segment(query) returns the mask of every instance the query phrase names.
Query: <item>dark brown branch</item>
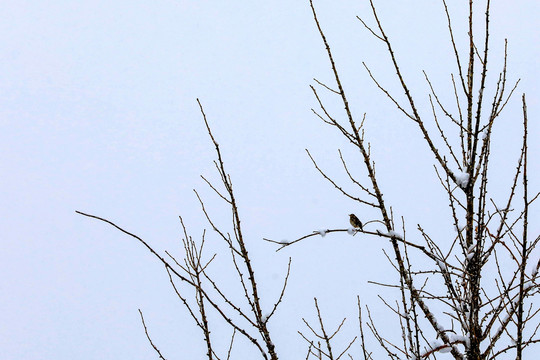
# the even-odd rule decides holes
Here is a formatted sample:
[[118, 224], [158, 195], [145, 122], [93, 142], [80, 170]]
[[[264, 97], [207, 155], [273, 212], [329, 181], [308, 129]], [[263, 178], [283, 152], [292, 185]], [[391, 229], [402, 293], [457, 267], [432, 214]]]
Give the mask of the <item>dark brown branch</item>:
[[324, 178], [328, 181], [337, 189], [344, 195], [350, 198], [351, 199], [370, 206], [378, 208], [379, 206], [375, 204], [368, 201], [363, 200], [357, 197], [351, 195], [338, 185], [328, 176], [321, 170], [309, 151], [309, 150], [305, 149], [308, 155], [315, 167]]
[[158, 355], [160, 359], [165, 360], [166, 360], [157, 347], [152, 341], [148, 333], [147, 326], [146, 326], [142, 311], [139, 309], [138, 309], [144, 329], [146, 336], [149, 342], [155, 351]]
[[527, 123], [527, 107], [524, 93], [522, 97], [523, 117], [524, 134], [523, 137], [523, 147], [524, 151], [523, 158], [523, 186], [524, 192], [523, 197], [524, 205], [523, 230], [521, 256], [519, 290], [519, 298], [517, 316], [517, 331], [516, 354], [516, 360], [522, 360], [524, 322], [523, 303], [525, 295], [525, 274], [528, 256], [527, 241], [528, 219], [528, 207], [529, 209], [528, 192], [527, 165], [527, 154], [528, 150], [527, 143], [528, 134]]

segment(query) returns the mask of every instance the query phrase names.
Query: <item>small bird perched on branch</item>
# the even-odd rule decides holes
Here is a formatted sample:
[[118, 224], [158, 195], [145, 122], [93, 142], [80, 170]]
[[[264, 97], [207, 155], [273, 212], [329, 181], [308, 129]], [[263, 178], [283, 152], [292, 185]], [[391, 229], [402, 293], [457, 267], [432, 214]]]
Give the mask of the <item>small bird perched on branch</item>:
[[360, 229], [358, 230], [363, 231], [363, 226], [361, 221], [353, 214], [349, 214], [350, 218], [350, 224], [356, 229]]

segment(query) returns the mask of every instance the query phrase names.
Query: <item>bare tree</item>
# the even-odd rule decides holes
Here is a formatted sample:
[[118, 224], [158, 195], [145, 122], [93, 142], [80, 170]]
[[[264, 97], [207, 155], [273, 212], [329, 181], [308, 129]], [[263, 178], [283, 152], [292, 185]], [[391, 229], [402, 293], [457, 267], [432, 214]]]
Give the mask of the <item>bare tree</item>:
[[[372, 0], [370, 21], [357, 17], [360, 22], [386, 49], [405, 100], [401, 102], [394, 92], [385, 87], [367, 65], [363, 64], [374, 84], [405, 118], [417, 126], [435, 162], [435, 173], [447, 196], [455, 233], [450, 239], [433, 238], [419, 223], [413, 235], [406, 235], [406, 217], [395, 215], [383, 195], [364, 130], [365, 114], [358, 120], [350, 107], [337, 65], [312, 0], [309, 0], [313, 18], [327, 53], [334, 81], [331, 85], [317, 81], [311, 88], [318, 105], [315, 115], [326, 124], [336, 129], [359, 154], [368, 177], [359, 180], [350, 161], [339, 150], [339, 160], [355, 191], [349, 191], [322, 168], [308, 150], [308, 155], [316, 169], [338, 192], [361, 205], [378, 211], [377, 218], [359, 220], [351, 214], [351, 228], [339, 228], [314, 231], [287, 242], [264, 239], [277, 245], [278, 251], [313, 237], [332, 233], [347, 232], [389, 241], [392, 251], [387, 257], [397, 274], [396, 284], [379, 284], [397, 289], [399, 294], [397, 302], [382, 299], [387, 308], [396, 314], [401, 331], [401, 339], [392, 339], [372, 319], [369, 307], [364, 310], [358, 298], [360, 334], [353, 336], [344, 349], [336, 349], [332, 343], [344, 322], [331, 331], [325, 324], [317, 300], [315, 304], [318, 327], [304, 320], [308, 331], [298, 331], [306, 343], [306, 358], [331, 359], [352, 358], [353, 344], [360, 343], [358, 355], [366, 360], [373, 358], [363, 330], [367, 326], [376, 341], [391, 359], [435, 359], [441, 353], [449, 353], [456, 359], [497, 359], [512, 353], [516, 359], [522, 359], [526, 348], [540, 341], [537, 332], [540, 325], [537, 317], [540, 307], [533, 302], [539, 291], [538, 276], [540, 261], [534, 262], [540, 235], [528, 237], [529, 208], [540, 193], [529, 195], [527, 167], [528, 141], [526, 96], [521, 97], [523, 135], [520, 152], [505, 201], [499, 204], [488, 195], [493, 126], [512, 96], [519, 82], [507, 85], [507, 47], [505, 42], [503, 67], [496, 76], [494, 89], [487, 88], [490, 35], [490, 0], [486, 0], [484, 13], [479, 17], [473, 11], [473, 0], [468, 1], [467, 54], [460, 54], [446, 1], [442, 0], [456, 67], [448, 83], [456, 103], [446, 105], [425, 72], [430, 108], [421, 110], [408, 86], [388, 34]], [[290, 271], [290, 260], [281, 291], [270, 309], [263, 309], [253, 266], [242, 230], [239, 209], [235, 199], [231, 177], [226, 171], [219, 145], [212, 132], [200, 101], [201, 113], [217, 156], [215, 165], [222, 184], [218, 186], [202, 178], [230, 210], [231, 230], [225, 230], [216, 225], [202, 198], [195, 192], [209, 225], [227, 245], [244, 300], [239, 304], [208, 272], [214, 257], [203, 255], [205, 233], [198, 242], [190, 236], [181, 218], [184, 235], [184, 259], [179, 261], [169, 253], [160, 255], [142, 239], [101, 217], [79, 213], [108, 223], [141, 242], [165, 265], [171, 285], [201, 331], [207, 346], [207, 359], [230, 358], [236, 334], [241, 335], [257, 349], [263, 359], [279, 359], [267, 324], [282, 302]], [[216, 313], [233, 330], [228, 351], [216, 350], [213, 345], [208, 312]], [[327, 108], [325, 96], [336, 97], [344, 107], [344, 113], [334, 114]], [[151, 345], [160, 357], [165, 358], [151, 339], [141, 311], [144, 329]], [[478, 20], [484, 24], [483, 33], [477, 36], [472, 25]], [[367, 311], [368, 321], [363, 320], [363, 311]], [[191, 288], [191, 298], [184, 294]], [[442, 319], [452, 327], [445, 328]]]

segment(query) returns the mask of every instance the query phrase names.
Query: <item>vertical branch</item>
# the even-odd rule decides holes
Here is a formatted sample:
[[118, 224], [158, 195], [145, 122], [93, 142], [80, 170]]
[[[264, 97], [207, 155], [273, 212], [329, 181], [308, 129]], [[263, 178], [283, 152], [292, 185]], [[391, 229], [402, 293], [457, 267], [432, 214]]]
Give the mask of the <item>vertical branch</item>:
[[[450, 344], [451, 340], [446, 333], [442, 331], [435, 317], [413, 284], [413, 280], [405, 267], [403, 257], [398, 244], [398, 240], [403, 241], [401, 237], [393, 233], [394, 226], [386, 208], [382, 194], [375, 176], [375, 172], [370, 159], [369, 153], [364, 145], [364, 140], [360, 135], [354, 121], [340, 78], [329, 44], [318, 20], [316, 12], [312, 0], [310, 0], [310, 4], [315, 22], [328, 54], [335, 80], [337, 84], [351, 129], [361, 154], [369, 176], [383, 221], [388, 232], [391, 233], [390, 240], [399, 268], [399, 272], [412, 296], [437, 334], [445, 344]], [[383, 41], [387, 44], [395, 69], [408, 99], [414, 115], [415, 120], [420, 127], [425, 138], [438, 161], [449, 177], [456, 181], [456, 177], [448, 167], [446, 160], [441, 157], [438, 150], [432, 142], [421, 120], [416, 108], [415, 104], [402, 76], [389, 41], [382, 28], [382, 25], [379, 20], [372, 0], [370, 0], [371, 7], [379, 28], [381, 32]], [[463, 356], [456, 347], [452, 347], [451, 352], [456, 359], [463, 359]]]
[[473, 0], [469, 0], [469, 21], [468, 23], [469, 27], [468, 31], [469, 41], [469, 58], [467, 76], [467, 89], [466, 93], [467, 101], [467, 128], [468, 132], [467, 137], [467, 154], [470, 159], [472, 148], [472, 118], [473, 96], [473, 90], [474, 60], [475, 50], [473, 34]]
[[[453, 47], [454, 53], [456, 59], [456, 63], [458, 70], [459, 75], [464, 92], [466, 92], [465, 81], [464, 82], [463, 72], [461, 64], [458, 50], [454, 39], [453, 30], [452, 26], [451, 19], [446, 2], [445, 0], [442, 0], [445, 10], [450, 36], [451, 43]], [[455, 84], [453, 76], [452, 77], [452, 78], [454, 86], [454, 91], [455, 89]], [[462, 120], [461, 111], [460, 113], [460, 117]], [[458, 108], [459, 106], [459, 100], [458, 102]], [[456, 98], [457, 96], [457, 91], [456, 93]]]
[[[179, 217], [185, 237], [183, 241], [186, 256], [185, 261], [186, 265], [186, 269], [192, 280], [196, 284], [195, 289], [195, 296], [200, 315], [200, 321], [196, 321], [199, 326], [202, 330], [204, 335], [204, 339], [207, 347], [207, 354], [208, 360], [213, 360], [213, 352], [208, 319], [206, 311], [201, 275], [204, 271], [205, 268], [209, 263], [203, 266], [201, 262], [202, 252], [205, 240], [205, 232], [203, 232], [200, 248], [197, 249], [195, 241], [188, 235], [186, 227], [181, 216]], [[183, 298], [185, 306], [189, 307]], [[171, 278], [171, 283], [173, 283]]]
[[523, 305], [525, 293], [524, 285], [525, 281], [525, 272], [528, 255], [527, 250], [527, 238], [528, 216], [528, 210], [529, 204], [528, 199], [527, 160], [527, 139], [528, 135], [527, 126], [527, 109], [525, 95], [524, 93], [522, 97], [524, 134], [523, 137], [523, 186], [524, 190], [523, 199], [524, 203], [523, 224], [523, 235], [521, 245], [521, 259], [520, 270], [519, 293], [519, 299], [517, 315], [517, 330], [516, 353], [516, 360], [522, 360], [523, 339], [524, 315]]
[[322, 337], [325, 341], [329, 359], [334, 359], [334, 358], [331, 345], [330, 338], [326, 332], [318, 304], [316, 297], [314, 300], [320, 325], [320, 326], [322, 333]]
[[366, 347], [363, 328], [362, 313], [360, 298], [358, 295], [357, 297], [358, 313], [359, 327], [361, 342], [361, 346], [364, 360], [368, 360], [372, 359], [371, 357], [371, 353], [368, 353], [368, 351]]
[[262, 308], [260, 302], [259, 293], [254, 273], [249, 255], [245, 243], [241, 227], [241, 222], [230, 176], [225, 172], [224, 164], [219, 146], [212, 133], [203, 108], [201, 102], [197, 99], [198, 104], [206, 126], [209, 135], [215, 147], [218, 159], [217, 163], [217, 167], [228, 195], [227, 201], [230, 205], [233, 217], [233, 227], [237, 243], [240, 247], [239, 251], [248, 274], [248, 278], [251, 289], [251, 299], [248, 297], [248, 301], [252, 306], [252, 311], [256, 321], [256, 326], [265, 343], [269, 354], [272, 360], [277, 360], [278, 358], [275, 348], [270, 336], [267, 326], [267, 320], [263, 314]]
[[144, 318], [142, 311], [139, 309], [138, 309], [144, 329], [146, 337], [154, 350], [158, 355], [161, 360], [166, 360], [160, 351], [157, 347], [153, 342], [148, 332], [148, 331]]
[[[476, 121], [473, 129], [473, 96], [474, 74], [474, 63], [475, 49], [473, 31], [473, 1], [469, 0], [469, 60], [467, 84], [468, 85], [467, 96], [467, 128], [468, 132], [467, 139], [467, 152], [469, 159], [467, 166], [467, 173], [470, 180], [465, 189], [466, 197], [466, 242], [468, 247], [472, 246], [474, 239], [474, 178], [476, 149], [479, 138], [478, 130], [479, 128], [483, 90], [486, 74], [489, 32], [488, 30], [489, 22], [489, 0], [487, 1], [485, 44], [485, 59], [481, 75], [481, 84], [479, 92]], [[470, 292], [469, 338], [470, 345], [466, 355], [472, 359], [477, 359], [480, 355], [480, 343], [482, 333], [479, 322], [479, 314], [481, 302], [480, 297], [480, 278], [481, 271], [480, 256], [482, 252], [481, 239], [479, 236], [475, 245], [474, 253], [467, 268], [468, 272], [468, 284]]]
[[[480, 86], [478, 96], [477, 107], [474, 131], [473, 135], [473, 144], [471, 156], [470, 166], [474, 168], [475, 162], [475, 158], [478, 152], [477, 150], [479, 139], [479, 132], [480, 126], [483, 97], [487, 75], [488, 52], [489, 38], [489, 16], [490, 0], [487, 0], [486, 10], [485, 17], [485, 34], [484, 57], [482, 61], [482, 68]], [[469, 173], [469, 178], [472, 179], [474, 175], [473, 170]]]

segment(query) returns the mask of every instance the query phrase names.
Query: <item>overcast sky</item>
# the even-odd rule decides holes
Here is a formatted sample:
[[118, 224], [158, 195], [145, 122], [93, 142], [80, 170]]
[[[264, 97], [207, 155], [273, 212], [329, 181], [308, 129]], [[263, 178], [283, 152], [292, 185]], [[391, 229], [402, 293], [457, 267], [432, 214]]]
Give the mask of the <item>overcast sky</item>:
[[[218, 181], [212, 162], [215, 156], [195, 99], [201, 99], [235, 187], [245, 232], [266, 305], [271, 306], [279, 294], [289, 255], [293, 260], [291, 277], [284, 304], [270, 326], [282, 358], [302, 358], [306, 347], [296, 330], [306, 330], [300, 318], [314, 319], [313, 296], [317, 296], [331, 327], [347, 316], [345, 344], [356, 334], [356, 294], [375, 309], [377, 320], [396, 321], [375, 296], [379, 289], [366, 281], [395, 281], [396, 277], [381, 250], [389, 245], [375, 239], [337, 235], [311, 239], [278, 253], [261, 238], [292, 239], [321, 228], [349, 227], [347, 214], [354, 212], [362, 219], [373, 219], [375, 214], [342, 196], [316, 173], [304, 150], [308, 148], [322, 166], [346, 184], [336, 149], [341, 148], [358, 175], [364, 175], [362, 163], [347, 141], [313, 115], [310, 109], [317, 105], [309, 87], [314, 77], [333, 86], [329, 64], [306, 0], [244, 1], [131, 0], [51, 1], [19, 0], [0, 3], [0, 274], [0, 349], [2, 359], [150, 359], [156, 357], [144, 336], [137, 309], [142, 309], [154, 340], [169, 359], [201, 359], [205, 352], [200, 333], [172, 291], [162, 266], [139, 244], [109, 226], [75, 214], [79, 210], [103, 216], [145, 239], [159, 251], [167, 250], [181, 257], [180, 214], [196, 239], [208, 228], [192, 189], [197, 188], [218, 224], [229, 226], [229, 214], [199, 175]], [[381, 82], [401, 96], [383, 44], [369, 35], [356, 18], [357, 14], [373, 24], [366, 1], [315, 1], [357, 119], [367, 112], [366, 130], [384, 195], [398, 218], [404, 215], [411, 237], [418, 222], [445, 242], [444, 234], [452, 231], [446, 217], [448, 209], [432, 168], [433, 161], [417, 129], [374, 87], [361, 63], [365, 61]], [[491, 86], [501, 68], [504, 37], [509, 40], [508, 81], [523, 80], [495, 130], [493, 174], [493, 198], [502, 200], [519, 155], [521, 116], [520, 95], [527, 93], [530, 124], [530, 175], [538, 173], [539, 59], [538, 1], [517, 0], [492, 3]], [[451, 101], [450, 72], [456, 72], [441, 1], [379, 1], [377, 5], [407, 79], [424, 113], [429, 114], [426, 85], [421, 71], [425, 69], [445, 98]], [[466, 48], [465, 5], [450, 6], [461, 50]], [[212, 270], [228, 290], [234, 289], [225, 252]], [[222, 351], [231, 333], [225, 326], [212, 330]], [[208, 255], [224, 248], [215, 235], [208, 233]], [[329, 94], [324, 96], [340, 118], [342, 106]], [[540, 233], [539, 221], [531, 221], [531, 236]], [[539, 179], [531, 179], [532, 192], [538, 191]]]

